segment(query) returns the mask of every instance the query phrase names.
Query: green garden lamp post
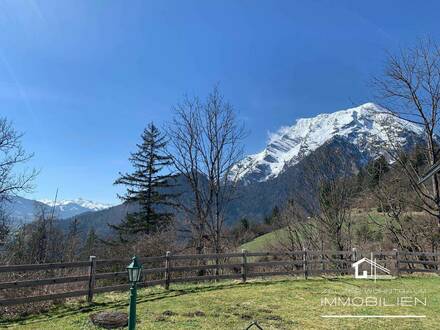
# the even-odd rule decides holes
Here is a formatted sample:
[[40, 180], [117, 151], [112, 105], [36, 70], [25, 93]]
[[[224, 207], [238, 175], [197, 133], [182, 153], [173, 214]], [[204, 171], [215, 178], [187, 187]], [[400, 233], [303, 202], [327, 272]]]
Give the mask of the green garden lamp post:
[[130, 289], [129, 317], [128, 328], [130, 330], [135, 330], [136, 324], [136, 310], [137, 288], [137, 282], [140, 280], [142, 271], [142, 266], [139, 264], [136, 256], [134, 256], [131, 263], [126, 268], [128, 272], [129, 280], [132, 285]]

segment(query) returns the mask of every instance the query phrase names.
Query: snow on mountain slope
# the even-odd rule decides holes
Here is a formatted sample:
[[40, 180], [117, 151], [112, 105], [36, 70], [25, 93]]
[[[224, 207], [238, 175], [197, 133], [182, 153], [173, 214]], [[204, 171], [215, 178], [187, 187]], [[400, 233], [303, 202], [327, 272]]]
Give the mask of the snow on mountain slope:
[[[35, 217], [40, 212], [42, 208], [51, 211], [54, 205], [53, 201], [45, 199], [37, 201], [16, 196], [7, 201], [3, 204], [3, 209], [16, 225], [23, 223], [31, 222]], [[68, 218], [87, 212], [99, 211], [111, 207], [112, 205], [94, 202], [86, 200], [80, 198], [75, 200], [63, 200], [55, 202], [54, 214], [61, 219]]]
[[86, 209], [89, 211], [97, 211], [102, 210], [108, 208], [112, 206], [111, 204], [100, 203], [87, 200], [80, 198], [72, 200], [60, 200], [55, 203], [53, 201], [54, 200], [44, 199], [38, 201], [41, 202], [47, 205], [52, 207], [55, 204], [55, 206], [59, 207], [61, 210], [69, 207], [72, 208], [78, 206], [82, 208]]
[[312, 118], [298, 119], [295, 124], [289, 127], [283, 127], [275, 133], [271, 135], [267, 146], [263, 151], [245, 158], [236, 168], [235, 173], [239, 172], [239, 177], [246, 182], [264, 181], [277, 176], [287, 166], [293, 166], [310, 153], [335, 136], [340, 136], [345, 138], [350, 142], [358, 146], [360, 151], [368, 153], [372, 157], [391, 147], [390, 141], [401, 146], [405, 145], [409, 135], [421, 136], [423, 132], [421, 127], [394, 116], [387, 110], [373, 103], [366, 103], [357, 107], [332, 113], [321, 114]]

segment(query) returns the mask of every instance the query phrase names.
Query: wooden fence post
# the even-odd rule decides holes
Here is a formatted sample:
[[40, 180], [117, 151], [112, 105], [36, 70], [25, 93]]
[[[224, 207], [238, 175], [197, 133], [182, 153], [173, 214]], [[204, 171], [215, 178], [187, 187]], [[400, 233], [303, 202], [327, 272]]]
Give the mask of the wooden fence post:
[[[434, 266], [437, 271], [439, 271], [440, 269], [437, 256], [435, 254], [433, 257], [433, 261], [436, 263], [435, 266]], [[431, 252], [436, 253], [437, 253], [437, 248], [434, 248], [436, 249]]]
[[244, 248], [242, 251], [242, 264], [241, 268], [242, 282], [245, 283], [247, 279], [247, 252]]
[[170, 258], [171, 252], [169, 251], [166, 252], [165, 261], [165, 289], [168, 290], [169, 290], [171, 274], [170, 276]]
[[307, 255], [307, 250], [305, 247], [303, 250], [303, 264], [304, 276], [307, 281], [308, 278], [308, 272]]
[[[439, 263], [440, 261], [438, 257], [438, 255], [439, 254], [435, 255], [433, 260], [436, 262], [436, 267], [435, 265], [438, 274], [440, 275], [440, 265]], [[437, 253], [438, 253], [438, 249], [436, 248], [434, 252]]]
[[400, 257], [398, 249], [393, 249], [395, 252], [395, 268], [396, 276], [399, 277], [400, 277]]
[[96, 257], [94, 256], [90, 256], [89, 258], [90, 264], [89, 268], [89, 272], [88, 291], [87, 300], [90, 304], [93, 300], [93, 293], [95, 285], [95, 281], [96, 281], [95, 277], [96, 271]]

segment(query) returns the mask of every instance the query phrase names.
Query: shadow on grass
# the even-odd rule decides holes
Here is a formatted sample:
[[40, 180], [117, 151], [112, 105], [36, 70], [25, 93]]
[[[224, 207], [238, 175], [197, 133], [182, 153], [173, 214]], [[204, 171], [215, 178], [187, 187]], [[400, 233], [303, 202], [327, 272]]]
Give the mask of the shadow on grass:
[[[53, 308], [45, 314], [36, 314], [18, 318], [6, 320], [0, 320], [0, 327], [16, 325], [33, 324], [61, 319], [77, 314], [89, 313], [94, 312], [98, 312], [110, 309], [116, 309], [128, 308], [128, 291], [126, 299], [119, 297], [117, 301], [105, 302], [95, 302], [91, 304], [84, 302], [85, 306], [78, 306], [78, 303], [70, 305], [64, 305]], [[249, 288], [256, 287], [262, 287], [290, 283], [295, 282], [293, 277], [292, 278], [280, 279], [270, 281], [266, 280], [260, 280], [243, 283], [234, 282], [210, 284], [204, 285], [196, 284], [192, 287], [179, 288], [160, 291], [161, 292], [152, 292], [145, 294], [141, 291], [137, 298], [138, 305], [140, 304], [174, 298], [191, 294], [218, 291], [243, 287]], [[316, 280], [335, 281], [350, 285], [356, 285], [341, 278], [331, 278], [321, 277]]]

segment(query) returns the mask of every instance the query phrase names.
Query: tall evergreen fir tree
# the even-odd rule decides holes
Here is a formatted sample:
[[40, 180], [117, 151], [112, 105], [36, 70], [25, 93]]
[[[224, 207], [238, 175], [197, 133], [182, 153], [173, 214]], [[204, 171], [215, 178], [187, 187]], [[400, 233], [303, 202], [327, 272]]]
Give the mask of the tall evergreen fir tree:
[[173, 187], [174, 175], [166, 171], [172, 162], [171, 157], [165, 153], [166, 142], [166, 138], [153, 123], [150, 123], [141, 135], [142, 143], [137, 145], [137, 151], [131, 154], [130, 161], [134, 170], [132, 173], [120, 173], [120, 177], [116, 180], [114, 184], [127, 186], [127, 190], [125, 195], [119, 197], [125, 202], [139, 204], [139, 211], [127, 214], [126, 218], [122, 221], [120, 225], [111, 225], [112, 228], [116, 229], [121, 237], [132, 234], [142, 233], [149, 234], [157, 231], [169, 225], [174, 215], [167, 210], [172, 204], [174, 194], [168, 193], [169, 189]]

